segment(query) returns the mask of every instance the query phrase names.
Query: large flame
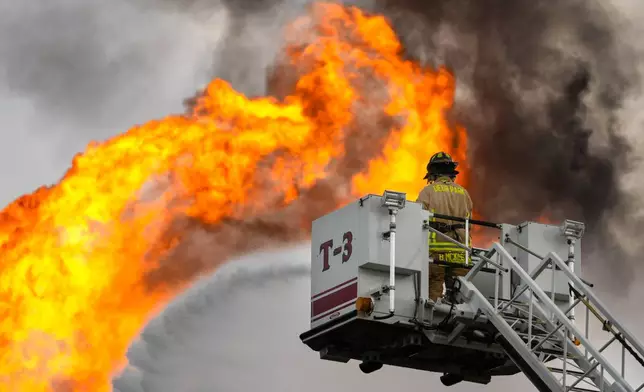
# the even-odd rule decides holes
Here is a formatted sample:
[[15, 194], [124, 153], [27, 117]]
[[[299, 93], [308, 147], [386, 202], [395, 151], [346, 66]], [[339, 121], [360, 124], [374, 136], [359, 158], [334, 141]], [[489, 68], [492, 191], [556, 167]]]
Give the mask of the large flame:
[[[73, 166], [56, 186], [42, 188], [13, 202], [0, 214], [0, 293], [3, 308], [0, 320], [0, 383], [3, 391], [109, 390], [109, 377], [124, 364], [126, 347], [148, 319], [192, 279], [211, 270], [226, 259], [213, 254], [214, 262], [187, 276], [180, 284], [159, 278], [151, 285], [150, 278], [185, 239], [176, 224], [183, 219], [215, 231], [226, 222], [244, 222], [262, 216], [278, 217], [304, 199], [308, 207], [316, 198], [332, 201], [315, 208], [302, 208], [296, 212], [298, 231], [306, 234], [312, 218], [365, 193], [379, 193], [386, 188], [407, 192], [413, 200], [423, 186], [424, 164], [432, 152], [446, 150], [465, 163], [466, 152], [464, 130], [447, 124], [445, 113], [453, 103], [454, 77], [444, 69], [432, 70], [403, 59], [401, 45], [384, 17], [366, 15], [358, 9], [320, 3], [287, 28], [286, 58], [297, 79], [290, 95], [281, 101], [271, 98], [249, 99], [221, 80], [211, 82], [188, 116], [172, 116], [136, 127], [104, 143], [93, 143], [73, 160]], [[240, 245], [224, 256], [247, 250]]]

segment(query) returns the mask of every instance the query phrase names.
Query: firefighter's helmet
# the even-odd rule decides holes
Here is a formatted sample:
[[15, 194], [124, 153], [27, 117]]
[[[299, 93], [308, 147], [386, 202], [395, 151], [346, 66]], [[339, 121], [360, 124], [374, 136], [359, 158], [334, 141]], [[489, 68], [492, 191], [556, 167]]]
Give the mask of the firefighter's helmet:
[[423, 179], [427, 179], [433, 176], [438, 176], [443, 175], [454, 176], [459, 173], [456, 169], [459, 163], [454, 161], [450, 154], [441, 151], [433, 155], [430, 159], [426, 167], [427, 173]]

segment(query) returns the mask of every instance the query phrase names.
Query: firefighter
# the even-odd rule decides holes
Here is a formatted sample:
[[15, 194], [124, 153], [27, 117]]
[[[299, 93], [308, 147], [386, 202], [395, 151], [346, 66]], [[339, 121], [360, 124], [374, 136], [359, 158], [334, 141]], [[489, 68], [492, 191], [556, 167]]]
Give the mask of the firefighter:
[[[438, 152], [431, 157], [427, 167], [427, 173], [424, 178], [429, 182], [420, 192], [417, 201], [422, 203], [424, 209], [434, 213], [464, 218], [471, 217], [473, 204], [469, 194], [466, 189], [454, 182], [458, 172], [456, 168], [459, 163], [454, 161], [450, 155], [444, 152]], [[464, 250], [430, 232], [429, 237], [429, 254], [430, 258], [429, 273], [429, 298], [435, 302], [443, 293], [443, 283], [445, 282], [447, 290], [452, 288], [454, 276], [463, 276], [469, 271], [465, 268], [459, 268], [467, 265]], [[465, 244], [465, 224], [436, 218], [431, 218], [429, 224], [435, 229], [460, 242]]]

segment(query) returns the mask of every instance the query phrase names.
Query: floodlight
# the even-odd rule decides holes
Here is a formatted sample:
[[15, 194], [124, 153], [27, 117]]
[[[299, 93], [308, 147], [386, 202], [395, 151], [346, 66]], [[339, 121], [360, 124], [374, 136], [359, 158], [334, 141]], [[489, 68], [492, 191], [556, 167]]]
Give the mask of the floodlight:
[[406, 201], [406, 193], [393, 191], [385, 190], [382, 197], [382, 205], [387, 207], [395, 209], [400, 209], [404, 208]]
[[581, 222], [570, 220], [565, 220], [562, 225], [561, 228], [562, 233], [567, 237], [571, 237], [577, 239], [581, 239], [585, 231], [585, 224]]

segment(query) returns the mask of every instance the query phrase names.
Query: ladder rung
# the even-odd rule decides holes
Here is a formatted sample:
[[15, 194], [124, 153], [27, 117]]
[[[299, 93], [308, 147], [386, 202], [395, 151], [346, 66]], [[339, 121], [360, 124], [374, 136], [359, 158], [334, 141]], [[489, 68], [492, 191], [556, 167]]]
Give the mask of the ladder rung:
[[[526, 316], [515, 315], [507, 314], [503, 314], [502, 317], [507, 320], [508, 319], [516, 319], [526, 321], [530, 319]], [[532, 323], [538, 325], [545, 325], [546, 323], [536, 316], [533, 316], [533, 320]]]
[[[566, 373], [569, 374], [579, 376], [583, 376], [585, 373], [579, 371], [571, 370], [566, 370]], [[558, 373], [563, 374], [563, 369], [555, 368], [548, 368], [550, 371]]]
[[[544, 348], [540, 348], [538, 352], [542, 352], [546, 354], [555, 356], [559, 358], [563, 357], [563, 350], [557, 350]], [[568, 353], [567, 355], [567, 359], [576, 359], [578, 358], [572, 355], [573, 354]]]
[[599, 392], [599, 389], [590, 389], [578, 387], [574, 387], [570, 389], [570, 391], [583, 392]]
[[[525, 306], [525, 307], [529, 306], [529, 303], [515, 300], [516, 301], [512, 301], [510, 306], [517, 306], [515, 307]], [[510, 303], [510, 300], [508, 299], [504, 299], [498, 298], [499, 304], [504, 303]], [[490, 301], [494, 301], [494, 299], [493, 297], [489, 297]]]

